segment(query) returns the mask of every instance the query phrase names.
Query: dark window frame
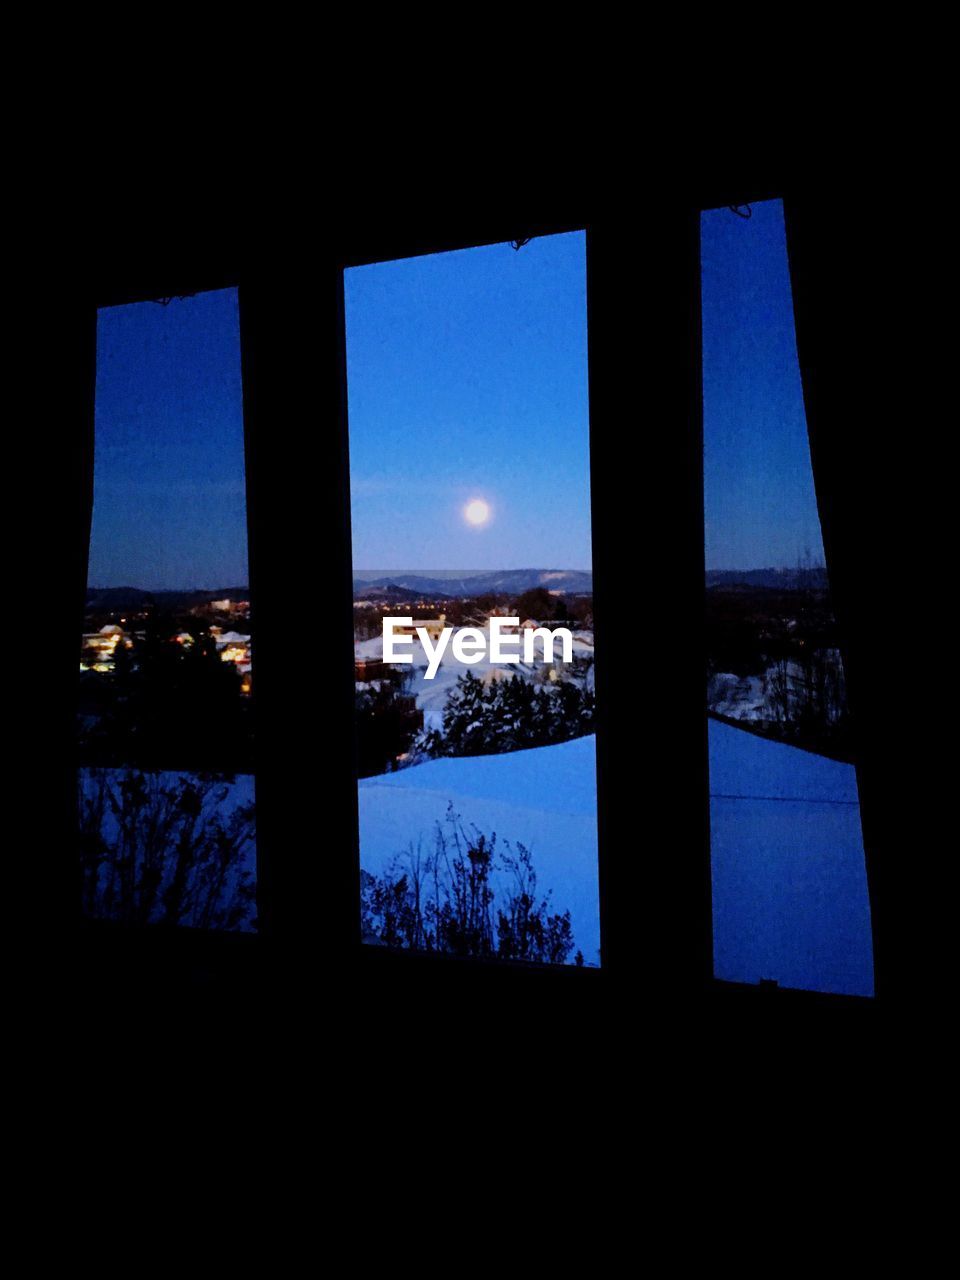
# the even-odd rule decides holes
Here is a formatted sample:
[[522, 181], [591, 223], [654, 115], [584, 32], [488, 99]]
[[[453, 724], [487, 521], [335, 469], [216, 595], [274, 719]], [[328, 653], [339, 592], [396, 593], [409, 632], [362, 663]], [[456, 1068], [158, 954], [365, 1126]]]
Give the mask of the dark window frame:
[[[345, 267], [580, 229], [587, 233], [591, 494], [594, 529], [595, 608], [601, 619], [618, 613], [612, 565], [616, 558], [609, 494], [619, 483], [622, 417], [630, 392], [624, 369], [626, 320], [635, 318], [620, 284], [624, 240], [636, 215], [584, 201], [555, 217], [536, 209], [515, 218], [415, 216], [386, 230], [356, 226], [334, 231], [313, 266], [309, 305], [292, 305], [277, 325], [278, 305], [295, 297], [283, 271], [303, 267], [304, 259], [235, 252], [228, 260], [197, 251], [131, 275], [125, 267], [106, 268], [77, 311], [74, 419], [85, 394], [91, 396], [70, 476], [83, 495], [78, 516], [81, 609], [92, 494], [92, 393], [90, 329], [97, 307], [238, 286], [240, 299], [251, 600], [264, 636], [256, 661], [257, 733], [269, 759], [292, 724], [278, 603], [295, 578], [279, 571], [281, 543], [269, 527], [280, 508], [284, 468], [276, 450], [277, 407], [309, 406], [328, 434], [311, 456], [324, 460], [325, 530], [334, 549], [331, 594], [343, 601], [342, 624], [333, 637], [345, 674], [333, 697], [334, 722], [353, 733], [351, 667], [349, 499], [342, 280]], [[304, 855], [289, 846], [299, 823], [280, 817], [283, 784], [273, 765], [258, 770], [258, 881], [263, 929], [260, 936], [134, 931], [83, 921], [84, 945], [102, 960], [128, 953], [159, 963], [208, 963], [228, 974], [307, 973], [325, 989], [344, 980], [397, 999], [489, 992], [508, 1000], [555, 997], [581, 1012], [661, 1005], [754, 1010], [876, 1006], [877, 1000], [725, 983], [713, 978], [708, 787], [706, 781], [706, 720], [700, 681], [684, 704], [673, 744], [684, 752], [670, 796], [688, 801], [689, 812], [679, 819], [677, 867], [652, 873], [654, 899], [667, 907], [660, 918], [651, 904], [640, 918], [628, 906], [652, 880], [635, 867], [636, 833], [626, 840], [625, 781], [614, 754], [627, 742], [621, 710], [613, 707], [612, 654], [598, 666], [598, 780], [602, 969], [531, 967], [393, 952], [359, 942], [356, 788], [352, 761], [340, 760], [329, 791], [336, 851], [324, 891], [336, 905], [327, 942], [320, 941], [307, 902], [318, 900], [320, 881]], [[644, 333], [654, 344], [661, 328], [669, 368], [660, 375], [655, 401], [672, 419], [657, 436], [657, 456], [686, 521], [672, 565], [681, 583], [679, 624], [695, 628], [685, 653], [698, 667], [697, 618], [703, 587], [699, 222], [701, 209], [784, 196], [783, 184], [688, 190], [647, 218], [660, 231], [663, 262], [654, 265], [656, 302]]]

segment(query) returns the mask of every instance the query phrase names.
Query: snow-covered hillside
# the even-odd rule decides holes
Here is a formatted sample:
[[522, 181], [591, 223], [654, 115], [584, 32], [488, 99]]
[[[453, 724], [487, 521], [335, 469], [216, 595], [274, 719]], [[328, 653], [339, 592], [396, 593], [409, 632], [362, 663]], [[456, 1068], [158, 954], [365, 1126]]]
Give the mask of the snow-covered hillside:
[[715, 973], [718, 978], [746, 982], [774, 979], [783, 986], [868, 996], [873, 994], [873, 971], [869, 908], [855, 768], [718, 722], [709, 723], [714, 946]]
[[[709, 730], [715, 973], [719, 978], [754, 983], [765, 977], [791, 987], [864, 995], [873, 994], [869, 908], [854, 768], [711, 720]], [[437, 759], [394, 773], [362, 780], [359, 785], [361, 860], [366, 870], [380, 874], [413, 843], [431, 850], [436, 821], [443, 821], [450, 801], [465, 824], [532, 849], [540, 892], [552, 891], [552, 910], [570, 910], [576, 943], [589, 963], [599, 962], [595, 739], [586, 736], [556, 745], [494, 756]], [[252, 777], [238, 776], [217, 811], [222, 819], [255, 796]], [[656, 793], [649, 767], [644, 783], [653, 806]], [[106, 834], [111, 841], [116, 835], [115, 818], [106, 816]], [[175, 784], [179, 774], [157, 776], [156, 785]], [[247, 870], [256, 873], [251, 844]]]
[[359, 792], [361, 863], [366, 870], [380, 875], [396, 856], [421, 840], [424, 852], [432, 852], [436, 822], [444, 819], [450, 801], [468, 829], [473, 825], [489, 835], [525, 844], [532, 852], [540, 893], [552, 890], [552, 910], [570, 910], [575, 942], [589, 964], [599, 964], [599, 912], [598, 895], [595, 738], [589, 736], [552, 746], [499, 755], [439, 759], [393, 773], [360, 781]]
[[[716, 976], [751, 983], [767, 977], [787, 986], [864, 995], [873, 994], [869, 911], [854, 768], [711, 721], [709, 732]], [[421, 839], [425, 851], [431, 849], [435, 825], [452, 801], [464, 823], [532, 848], [541, 890], [552, 889], [554, 909], [570, 909], [576, 941], [589, 963], [597, 963], [599, 951], [595, 769], [595, 740], [586, 736], [566, 743], [503, 755], [437, 760], [360, 783], [361, 859], [366, 870], [381, 874], [393, 858]]]

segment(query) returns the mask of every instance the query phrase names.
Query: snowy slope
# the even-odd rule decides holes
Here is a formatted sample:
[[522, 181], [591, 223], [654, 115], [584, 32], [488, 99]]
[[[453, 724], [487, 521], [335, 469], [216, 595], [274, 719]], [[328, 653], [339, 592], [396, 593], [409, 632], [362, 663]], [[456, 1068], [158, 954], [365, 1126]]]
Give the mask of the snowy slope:
[[[768, 977], [785, 986], [866, 995], [873, 994], [869, 912], [854, 768], [711, 721], [709, 728], [715, 943], [715, 972], [719, 978], [753, 983]], [[597, 963], [599, 942], [594, 738], [590, 737], [507, 755], [437, 760], [360, 783], [360, 828], [362, 865], [376, 874], [419, 838], [428, 850], [436, 821], [444, 817], [449, 800], [466, 823], [532, 847], [541, 889], [552, 889], [555, 908], [570, 909], [576, 939], [589, 963]]]
[[[864, 995], [873, 994], [869, 906], [854, 768], [711, 720], [709, 730], [715, 973], [722, 979], [752, 983], [767, 977], [787, 986]], [[554, 910], [570, 909], [576, 942], [590, 964], [599, 960], [595, 762], [595, 738], [585, 737], [561, 744], [502, 755], [436, 760], [359, 783], [361, 859], [365, 868], [377, 874], [417, 839], [430, 848], [436, 821], [444, 818], [450, 800], [466, 824], [532, 848], [541, 891], [552, 890]], [[253, 778], [241, 775], [230, 788], [221, 813], [253, 798]]]
[[710, 790], [712, 795], [733, 796], [746, 794], [752, 797], [775, 797], [782, 799], [821, 801], [841, 801], [857, 806], [858, 794], [854, 767], [802, 749], [763, 738], [746, 730], [710, 720]]
[[719, 978], [747, 983], [772, 978], [783, 986], [869, 996], [873, 994], [870, 918], [855, 771], [853, 767], [716, 722], [710, 722], [710, 792], [715, 974]]
[[436, 821], [444, 819], [450, 801], [468, 829], [471, 825], [531, 849], [540, 892], [552, 889], [552, 910], [570, 910], [575, 940], [589, 965], [599, 963], [599, 911], [598, 898], [595, 739], [591, 736], [552, 746], [500, 755], [438, 760], [359, 782], [361, 863], [369, 872], [382, 873], [398, 853], [422, 839], [424, 852], [432, 849]]

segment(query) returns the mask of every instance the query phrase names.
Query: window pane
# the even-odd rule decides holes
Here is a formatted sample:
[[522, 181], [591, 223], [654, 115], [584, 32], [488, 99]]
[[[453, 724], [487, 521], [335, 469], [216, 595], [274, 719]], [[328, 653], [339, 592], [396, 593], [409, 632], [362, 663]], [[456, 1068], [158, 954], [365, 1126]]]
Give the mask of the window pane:
[[[599, 933], [586, 320], [585, 233], [537, 238], [518, 249], [502, 244], [355, 268], [345, 272], [354, 578], [355, 665], [363, 937], [374, 944], [518, 961], [599, 965]], [[384, 650], [384, 618], [404, 618], [396, 654]], [[498, 660], [490, 645], [499, 629], [513, 662]], [[556, 648], [549, 654], [537, 629], [556, 632]]]
[[703, 389], [710, 800], [715, 975], [722, 979], [859, 995], [873, 995], [872, 946], [852, 728], [847, 708], [840, 645], [825, 566], [796, 352], [782, 203], [775, 199], [753, 205], [748, 218], [724, 208], [702, 214]]
[[103, 308], [98, 316], [94, 488], [85, 624], [80, 657], [79, 790], [83, 908], [86, 915], [136, 924], [156, 923], [218, 929], [255, 928], [255, 824], [252, 746], [252, 633], [248, 584], [243, 430], [237, 290], [227, 289], [172, 300]]

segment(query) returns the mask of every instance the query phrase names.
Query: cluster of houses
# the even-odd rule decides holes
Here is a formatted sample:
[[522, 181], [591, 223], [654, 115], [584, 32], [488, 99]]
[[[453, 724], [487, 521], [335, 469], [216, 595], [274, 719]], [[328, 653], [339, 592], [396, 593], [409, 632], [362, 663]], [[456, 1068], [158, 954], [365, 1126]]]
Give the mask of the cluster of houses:
[[116, 624], [107, 624], [97, 632], [87, 633], [82, 636], [80, 671], [94, 671], [103, 673], [112, 670], [115, 650], [122, 643], [129, 648], [132, 642], [126, 635], [122, 627]]
[[[109, 623], [96, 632], [83, 634], [82, 641], [80, 671], [109, 672], [113, 670], [116, 650], [119, 646], [132, 647], [134, 639], [142, 639], [145, 633], [141, 630], [128, 635], [120, 624]], [[231, 630], [225, 632], [216, 624], [208, 628], [215, 641], [217, 650], [222, 661], [234, 663], [241, 678], [241, 693], [250, 694], [252, 686], [252, 641], [250, 635]], [[190, 632], [182, 631], [172, 637], [174, 642], [186, 648], [196, 643]]]
[[223, 633], [220, 627], [214, 625], [209, 628], [211, 634], [215, 637], [217, 649], [222, 661], [234, 662], [241, 677], [241, 693], [250, 694], [252, 686], [252, 643], [250, 635], [242, 634], [232, 630]]

